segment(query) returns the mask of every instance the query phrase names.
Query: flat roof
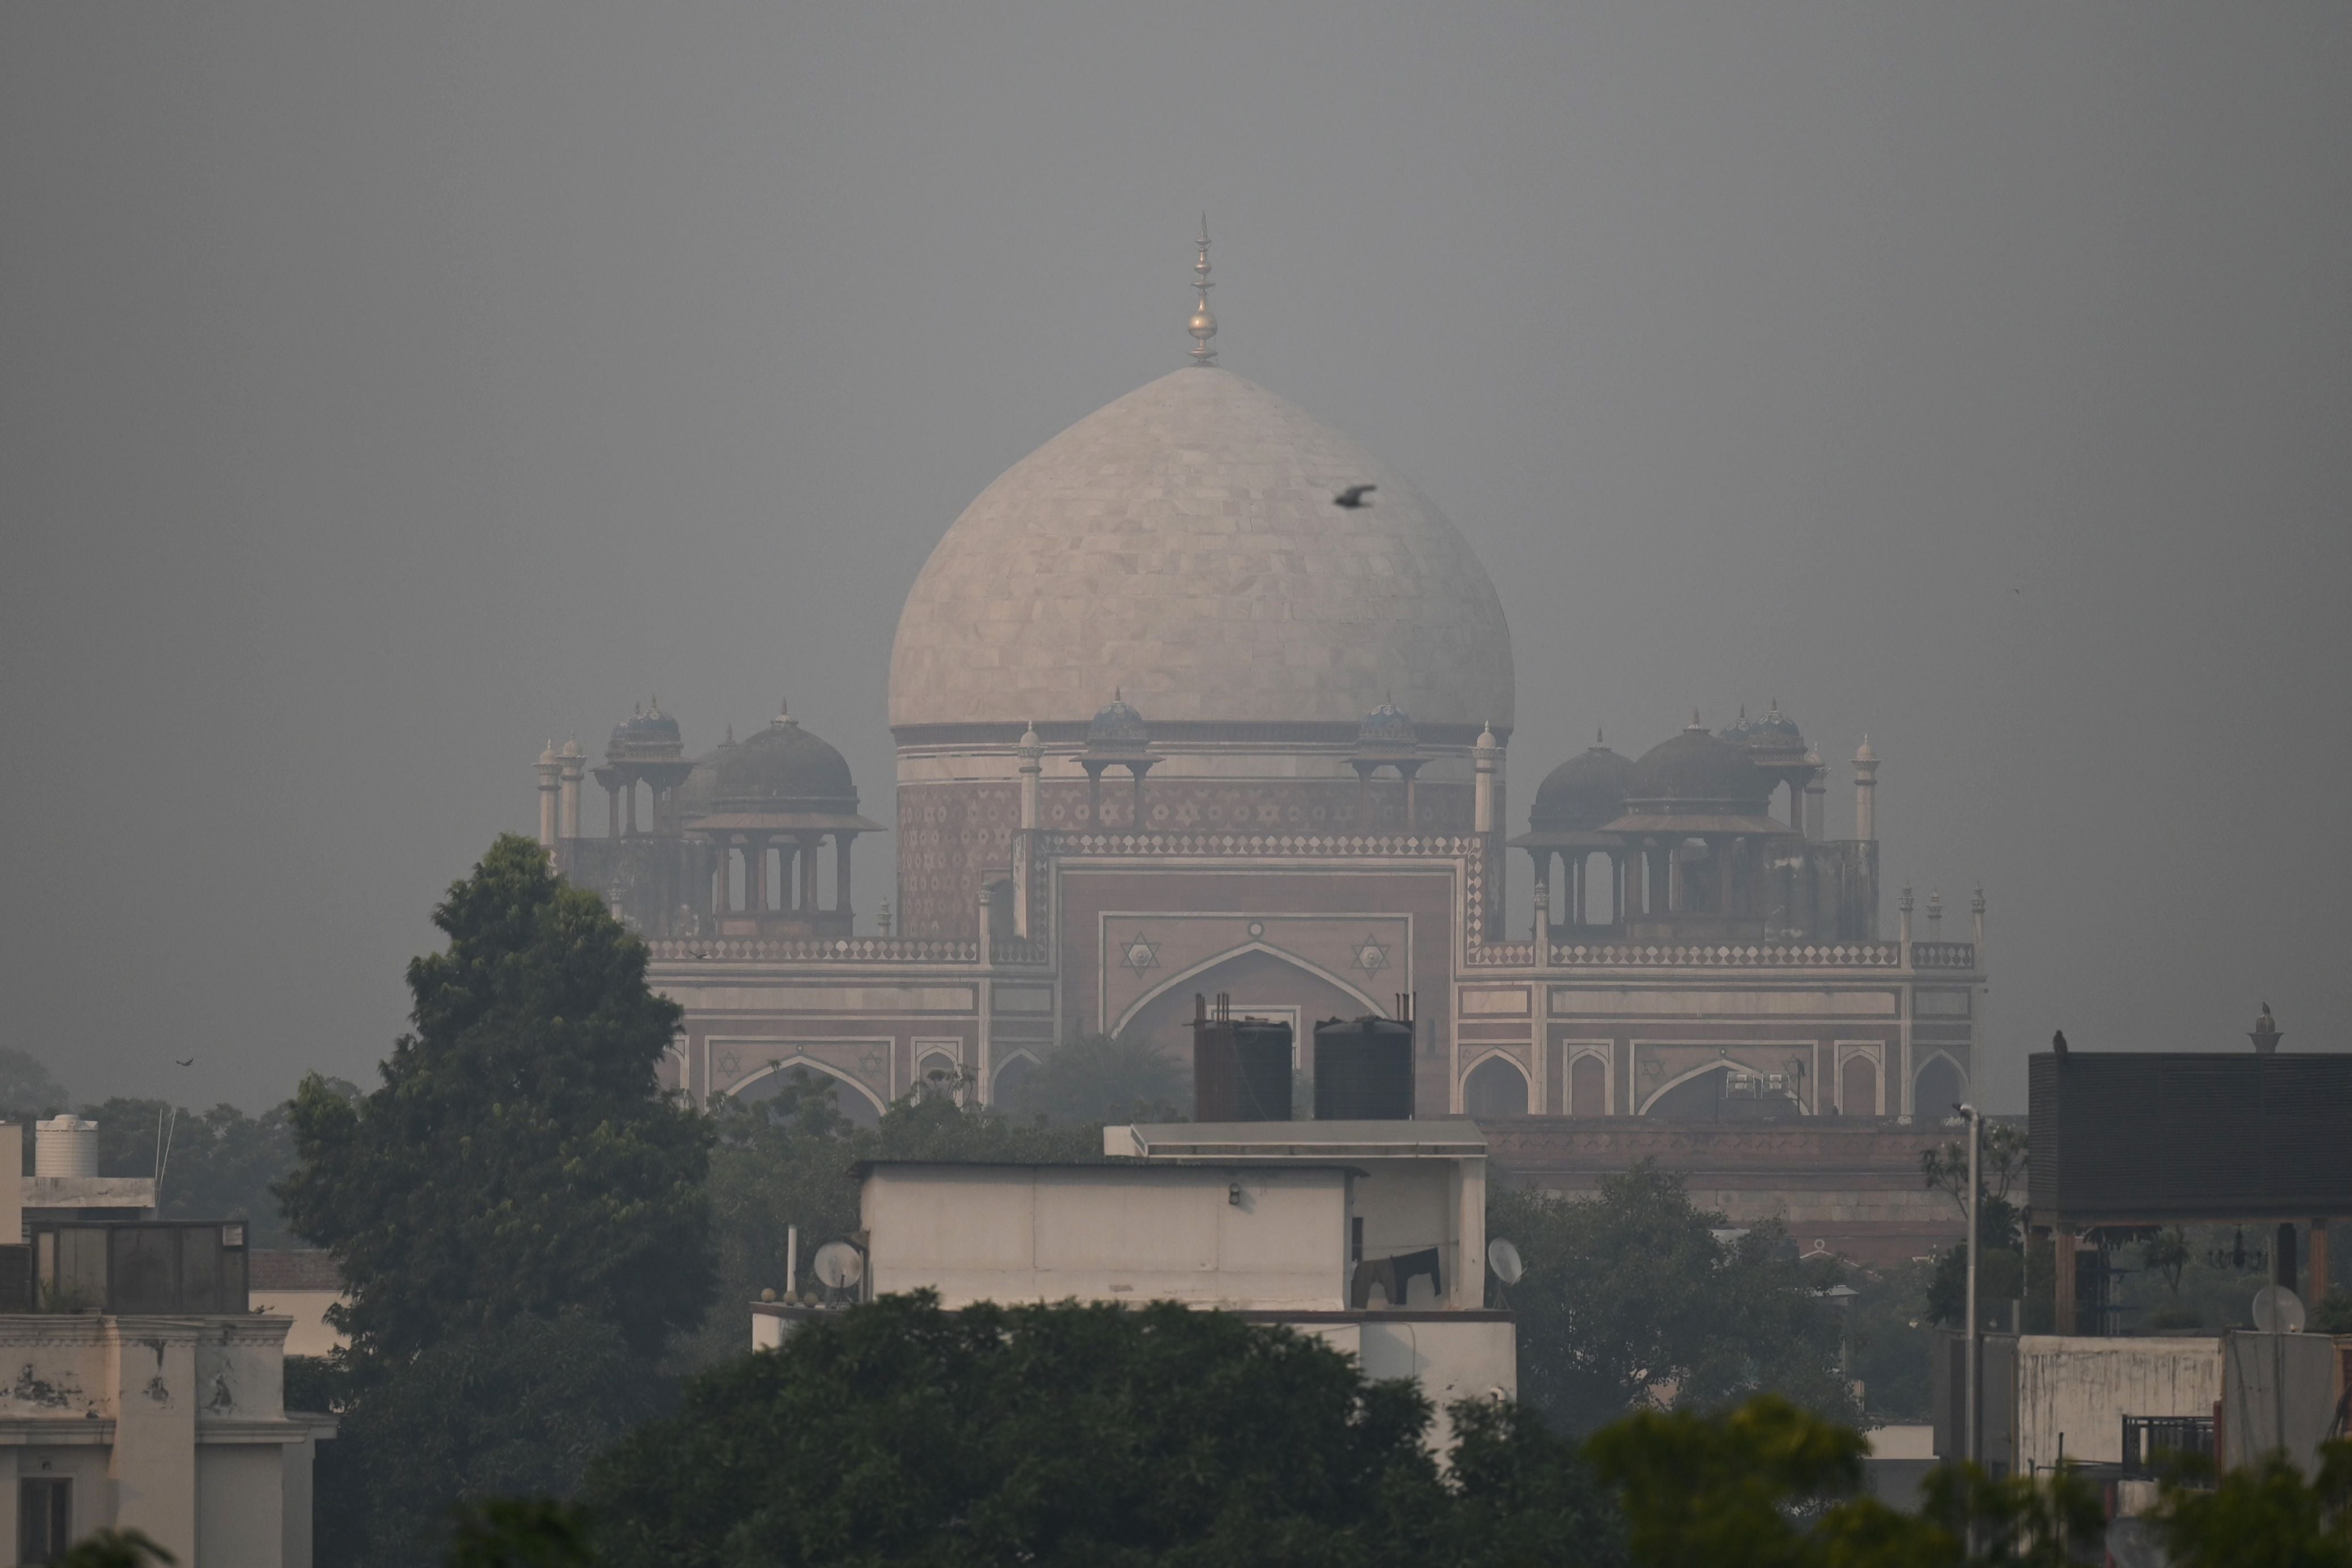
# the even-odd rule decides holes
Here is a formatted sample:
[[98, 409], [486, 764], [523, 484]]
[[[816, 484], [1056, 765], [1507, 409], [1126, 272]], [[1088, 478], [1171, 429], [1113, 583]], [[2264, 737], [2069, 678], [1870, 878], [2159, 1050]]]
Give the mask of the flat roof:
[[1173, 1169], [1227, 1169], [1330, 1170], [1360, 1176], [1365, 1173], [1343, 1162], [1330, 1159], [1301, 1160], [1273, 1157], [1247, 1157], [1214, 1158], [1190, 1156], [1141, 1162], [1132, 1159], [1070, 1159], [1016, 1161], [889, 1158], [859, 1161], [852, 1170], [861, 1180], [872, 1171], [928, 1169], [970, 1171], [1066, 1170], [1121, 1173]]
[[1153, 1160], [1252, 1157], [1286, 1161], [1413, 1157], [1482, 1158], [1489, 1147], [1485, 1134], [1470, 1118], [1421, 1121], [1321, 1121], [1113, 1125], [1105, 1128], [1105, 1152]]

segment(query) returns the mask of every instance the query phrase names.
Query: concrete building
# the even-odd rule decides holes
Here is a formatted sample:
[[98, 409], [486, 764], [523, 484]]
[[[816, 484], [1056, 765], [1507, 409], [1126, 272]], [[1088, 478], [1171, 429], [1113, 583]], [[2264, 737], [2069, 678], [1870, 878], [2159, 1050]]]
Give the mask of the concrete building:
[[44, 1563], [71, 1542], [102, 1527], [139, 1528], [190, 1568], [308, 1568], [311, 1561], [311, 1479], [316, 1443], [334, 1433], [332, 1417], [288, 1413], [283, 1405], [283, 1360], [289, 1320], [249, 1310], [243, 1222], [37, 1223], [29, 1247], [10, 1247], [27, 1299], [0, 1315], [0, 1347], [11, 1373], [0, 1385], [0, 1463], [14, 1468], [14, 1485], [0, 1484], [0, 1542], [15, 1542], [13, 1563]]
[[[865, 1168], [861, 1198], [867, 1294], [934, 1289], [950, 1310], [981, 1301], [1135, 1303], [1164, 1300], [1289, 1326], [1353, 1355], [1370, 1377], [1416, 1379], [1440, 1410], [1466, 1398], [1517, 1394], [1516, 1331], [1508, 1313], [1486, 1310], [1485, 1141], [1474, 1122], [1440, 1121], [1113, 1126], [1105, 1131], [1106, 1163], [1031, 1166], [884, 1161]], [[751, 1309], [754, 1347], [772, 1346], [818, 1309], [763, 1304]], [[1433, 1437], [1443, 1447], [1451, 1432], [1442, 1417]]]
[[898, 880], [890, 905], [866, 918], [851, 908], [851, 851], [872, 822], [844, 757], [788, 713], [698, 753], [658, 704], [615, 728], [593, 778], [607, 792], [603, 837], [582, 831], [585, 754], [551, 743], [537, 761], [541, 835], [556, 865], [647, 937], [654, 983], [688, 1011], [667, 1078], [692, 1095], [767, 1093], [795, 1067], [833, 1077], [843, 1109], [862, 1119], [940, 1072], [969, 1080], [981, 1100], [1017, 1105], [1024, 1079], [1056, 1040], [1088, 1032], [1155, 1038], [1181, 1058], [1191, 995], [1225, 992], [1240, 1012], [1293, 1022], [1310, 1073], [1312, 1020], [1385, 1010], [1399, 992], [1420, 996], [1416, 1096], [1422, 1116], [1713, 1119], [1730, 1101], [1770, 1117], [1901, 1122], [1968, 1098], [1983, 1009], [1982, 899], [1948, 941], [1937, 897], [1917, 933], [1906, 889], [1894, 931], [1882, 929], [1874, 799], [1881, 763], [1864, 738], [1853, 752], [1853, 835], [1832, 835], [1823, 751], [1779, 709], [1709, 730], [1697, 720], [1633, 758], [1595, 746], [1552, 771], [1515, 838], [1504, 784], [1517, 682], [1509, 630], [1486, 569], [1435, 504], [1377, 458], [1279, 396], [1218, 366], [1206, 311], [1192, 362], [1089, 415], [1006, 471], [946, 531], [904, 602], [890, 668]]
[[[2028, 1474], [2049, 1469], [2061, 1458], [2083, 1465], [2121, 1466], [2126, 1418], [2197, 1421], [2210, 1426], [2223, 1390], [2222, 1341], [2212, 1337], [2139, 1338], [1989, 1334], [1982, 1337], [1980, 1456], [1996, 1473]], [[1955, 1460], [1965, 1454], [1964, 1336], [1939, 1331], [1933, 1381], [1936, 1454]]]

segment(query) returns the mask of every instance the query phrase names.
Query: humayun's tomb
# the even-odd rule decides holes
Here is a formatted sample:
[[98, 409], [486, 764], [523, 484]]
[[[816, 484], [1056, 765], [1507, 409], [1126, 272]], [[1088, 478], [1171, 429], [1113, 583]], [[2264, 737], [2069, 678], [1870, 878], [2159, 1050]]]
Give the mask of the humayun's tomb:
[[[1195, 993], [1229, 994], [1235, 1011], [1293, 1021], [1308, 1057], [1315, 1019], [1391, 1011], [1416, 993], [1420, 1112], [1479, 1117], [1506, 1167], [1571, 1189], [1647, 1153], [1691, 1173], [1694, 1194], [1742, 1218], [1781, 1213], [1805, 1247], [1910, 1257], [1958, 1226], [1919, 1186], [1917, 1152], [1968, 1089], [1983, 1005], [1982, 897], [1973, 900], [1964, 940], [1940, 941], [1940, 900], [1916, 940], [1909, 891], [1885, 929], [1873, 805], [1878, 763], [1865, 741], [1850, 762], [1856, 836], [1825, 837], [1830, 766], [1779, 708], [1712, 731], [1695, 721], [1631, 757], [1599, 743], [1553, 767], [1517, 823], [1502, 788], [1515, 695], [1511, 639], [1493, 583], [1460, 533], [1410, 481], [1290, 403], [1216, 364], [1202, 243], [1192, 362], [1081, 419], [1001, 476], [946, 531], [905, 601], [890, 668], [898, 880], [889, 906], [861, 918], [849, 904], [853, 845], [875, 832], [843, 755], [785, 714], [698, 754], [657, 708], [620, 724], [597, 766], [573, 743], [539, 758], [540, 831], [564, 876], [600, 893], [650, 944], [654, 984], [687, 1008], [670, 1078], [691, 1095], [752, 1093], [797, 1066], [838, 1079], [843, 1107], [861, 1115], [944, 1075], [987, 1100], [1018, 1103], [1021, 1079], [1056, 1040], [1084, 1032], [1150, 1036], [1184, 1059]], [[583, 832], [581, 795], [589, 776], [604, 793], [603, 832]]]

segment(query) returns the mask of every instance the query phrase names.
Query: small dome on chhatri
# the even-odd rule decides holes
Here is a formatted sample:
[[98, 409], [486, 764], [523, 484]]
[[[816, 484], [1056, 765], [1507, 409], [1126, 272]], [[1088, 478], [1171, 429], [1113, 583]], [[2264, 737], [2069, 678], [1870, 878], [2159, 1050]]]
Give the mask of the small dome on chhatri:
[[1359, 728], [1359, 746], [1366, 748], [1387, 750], [1409, 750], [1417, 747], [1417, 735], [1410, 716], [1390, 700], [1385, 699], [1381, 706], [1365, 715]]
[[1646, 752], [1633, 766], [1625, 790], [1628, 812], [1654, 815], [1764, 815], [1773, 788], [1769, 778], [1740, 747], [1708, 732], [1694, 715], [1694, 722], [1680, 734]]
[[1599, 828], [1622, 815], [1633, 763], [1607, 746], [1597, 734], [1595, 745], [1555, 767], [1538, 786], [1529, 815], [1529, 827], [1538, 831], [1587, 831]]
[[1143, 719], [1137, 710], [1124, 701], [1122, 693], [1116, 691], [1113, 700], [1097, 711], [1088, 726], [1087, 742], [1088, 746], [1139, 746], [1149, 743], [1150, 733]]
[[683, 754], [682, 734], [676, 720], [661, 712], [656, 698], [649, 707], [634, 710], [632, 717], [613, 730], [608, 745], [607, 757], [609, 761], [656, 759], [674, 760]]
[[1738, 721], [1719, 732], [1721, 738], [1768, 762], [1801, 760], [1809, 747], [1798, 725], [1780, 712], [1775, 700], [1766, 716], [1750, 720], [1743, 704]]
[[697, 773], [709, 771], [709, 799], [715, 811], [785, 811], [856, 813], [856, 794], [849, 767], [838, 750], [803, 728], [782, 710], [768, 726], [738, 742], [730, 741], [698, 764]]

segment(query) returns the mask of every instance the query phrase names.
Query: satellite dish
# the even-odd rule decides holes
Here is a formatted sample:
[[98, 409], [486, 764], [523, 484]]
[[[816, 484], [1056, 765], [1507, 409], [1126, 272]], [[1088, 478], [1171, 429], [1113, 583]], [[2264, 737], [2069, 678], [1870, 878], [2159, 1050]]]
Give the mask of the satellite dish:
[[1487, 1260], [1496, 1278], [1505, 1286], [1517, 1283], [1524, 1274], [1524, 1264], [1518, 1250], [1510, 1240], [1497, 1237], [1490, 1241], [1487, 1250]]
[[862, 1280], [865, 1258], [856, 1247], [847, 1241], [836, 1240], [824, 1244], [816, 1250], [812, 1260], [813, 1269], [818, 1279], [830, 1289], [840, 1290], [854, 1288]]
[[2287, 1288], [2274, 1284], [2265, 1286], [2256, 1292], [2252, 1304], [2252, 1320], [2257, 1329], [2263, 1333], [2294, 1333], [2302, 1331], [2306, 1321], [2305, 1308], [2294, 1291]]

